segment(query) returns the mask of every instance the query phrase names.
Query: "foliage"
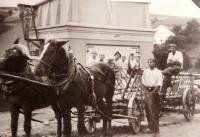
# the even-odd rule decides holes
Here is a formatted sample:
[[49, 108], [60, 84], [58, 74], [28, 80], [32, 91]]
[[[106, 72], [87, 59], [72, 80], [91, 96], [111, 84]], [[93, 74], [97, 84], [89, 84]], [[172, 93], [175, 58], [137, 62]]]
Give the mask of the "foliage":
[[196, 70], [200, 70], [200, 55], [195, 63], [195, 68]]
[[154, 49], [153, 54], [156, 61], [157, 67], [162, 70], [167, 67], [167, 63], [168, 49], [166, 46], [162, 47], [160, 47], [156, 45], [154, 45]]
[[188, 70], [192, 68], [192, 64], [191, 59], [186, 53], [187, 52], [182, 52], [183, 54], [184, 63], [183, 64], [183, 70], [187, 71]]
[[[156, 47], [153, 52], [154, 58], [156, 59], [157, 67], [162, 70], [166, 68], [167, 66], [167, 62], [168, 52], [169, 54], [168, 50], [168, 47], [166, 46], [162, 47]], [[187, 71], [188, 70], [192, 67], [191, 58], [183, 51], [182, 50], [184, 60], [183, 61], [183, 70]], [[155, 44], [154, 46], [156, 46]]]

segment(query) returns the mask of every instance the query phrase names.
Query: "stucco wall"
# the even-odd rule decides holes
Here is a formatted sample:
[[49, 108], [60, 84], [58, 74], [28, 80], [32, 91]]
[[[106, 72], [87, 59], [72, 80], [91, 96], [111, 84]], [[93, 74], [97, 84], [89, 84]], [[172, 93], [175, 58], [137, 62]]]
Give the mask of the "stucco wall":
[[109, 28], [103, 28], [85, 25], [67, 24], [69, 25], [50, 27], [52, 28], [43, 28], [39, 29], [39, 37], [47, 40], [52, 38], [57, 39], [70, 39], [70, 42], [75, 55], [80, 62], [84, 64], [86, 64], [86, 54], [87, 46], [90, 45], [98, 45], [119, 46], [132, 47], [136, 46], [139, 47], [139, 51], [141, 55], [141, 59], [142, 67], [146, 67], [147, 65], [147, 59], [151, 57], [152, 57], [153, 43], [152, 45], [153, 39], [153, 33], [154, 33], [151, 29], [147, 31], [141, 30], [134, 30], [129, 28], [119, 29], [111, 27]]
[[64, 24], [68, 22], [81, 23], [88, 24], [107, 25], [116, 26], [131, 27], [150, 28], [151, 26], [149, 17], [149, 13], [148, 2], [136, 2], [118, 1], [96, 0], [53, 0], [40, 5], [39, 4], [36, 8], [37, 15], [36, 18], [37, 26], [43, 26], [41, 27], [49, 26], [53, 26], [57, 24]]

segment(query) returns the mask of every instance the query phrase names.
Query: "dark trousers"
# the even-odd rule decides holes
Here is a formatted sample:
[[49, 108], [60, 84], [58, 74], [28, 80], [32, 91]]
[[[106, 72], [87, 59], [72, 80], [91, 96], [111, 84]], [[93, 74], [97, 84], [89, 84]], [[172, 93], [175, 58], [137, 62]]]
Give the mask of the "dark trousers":
[[166, 91], [167, 93], [167, 88], [171, 86], [171, 77], [172, 75], [176, 75], [179, 74], [180, 70], [181, 72], [181, 67], [176, 65], [171, 65], [173, 66], [170, 66], [163, 71], [164, 79], [163, 78], [163, 83], [161, 91], [161, 93], [163, 93], [165, 97]]
[[153, 92], [146, 90], [145, 93], [145, 100], [144, 98], [145, 107], [146, 115], [148, 123], [148, 126], [153, 133], [159, 133], [159, 104], [160, 98], [158, 92]]

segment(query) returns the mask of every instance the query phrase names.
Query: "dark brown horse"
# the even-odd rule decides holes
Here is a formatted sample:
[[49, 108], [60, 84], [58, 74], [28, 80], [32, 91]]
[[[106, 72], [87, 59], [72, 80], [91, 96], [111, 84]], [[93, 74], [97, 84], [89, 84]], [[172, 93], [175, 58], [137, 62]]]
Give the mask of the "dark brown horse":
[[94, 106], [97, 110], [103, 117], [103, 132], [104, 136], [111, 136], [111, 128], [112, 106], [112, 98], [114, 93], [115, 81], [115, 76], [113, 70], [106, 64], [100, 63], [95, 65], [90, 68], [85, 68], [80, 64], [75, 61], [71, 48], [69, 48], [69, 42], [51, 40], [44, 46], [44, 50], [41, 54], [38, 66], [36, 65], [35, 74], [39, 76], [48, 76], [51, 81], [57, 88], [57, 92], [59, 93], [58, 98], [58, 102], [61, 108], [64, 120], [63, 121], [64, 126], [63, 135], [69, 137], [71, 136], [71, 117], [70, 112], [72, 107], [76, 107], [79, 111], [79, 130], [84, 129], [84, 122], [83, 124], [84, 116], [84, 105], [89, 105]]
[[[61, 136], [61, 114], [57, 104], [56, 92], [54, 92], [52, 88], [37, 86], [39, 85], [34, 85], [18, 81], [4, 80], [3, 81], [3, 91], [10, 105], [11, 119], [11, 125], [12, 137], [16, 137], [17, 135], [18, 119], [20, 111], [22, 111], [24, 115], [24, 128], [26, 135], [26, 137], [30, 137], [31, 127], [31, 118], [32, 112], [33, 110], [43, 108], [48, 106], [51, 105], [55, 113], [58, 122], [57, 133], [58, 136]], [[30, 68], [28, 61], [29, 60], [28, 53], [25, 52], [26, 47], [22, 48], [23, 46], [19, 44], [15, 43], [13, 48], [6, 50], [4, 58], [1, 62], [0, 65], [0, 71], [19, 76], [34, 80], [36, 80], [31, 71]], [[39, 79], [38, 77], [37, 80]]]

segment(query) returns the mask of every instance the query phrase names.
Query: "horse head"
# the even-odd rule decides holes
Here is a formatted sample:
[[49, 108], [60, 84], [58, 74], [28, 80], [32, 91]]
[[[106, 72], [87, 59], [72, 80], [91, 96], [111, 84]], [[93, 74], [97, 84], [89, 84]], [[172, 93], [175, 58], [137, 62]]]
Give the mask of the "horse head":
[[30, 56], [29, 53], [28, 48], [24, 45], [18, 43], [19, 39], [17, 39], [14, 43], [11, 48], [7, 49], [4, 54], [3, 61], [2, 59], [1, 64], [4, 64], [1, 66], [1, 70], [3, 71], [10, 72], [20, 73], [18, 72], [23, 72], [25, 69]]
[[38, 64], [35, 68], [35, 74], [39, 76], [46, 76], [51, 77], [53, 73], [55, 75], [63, 74], [67, 73], [68, 69], [68, 65], [70, 61], [72, 58], [73, 54], [71, 54], [71, 49], [69, 45], [69, 41], [63, 41], [49, 40], [44, 46], [42, 53], [41, 52], [40, 58]]

